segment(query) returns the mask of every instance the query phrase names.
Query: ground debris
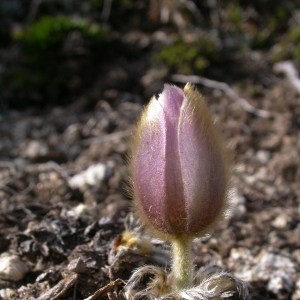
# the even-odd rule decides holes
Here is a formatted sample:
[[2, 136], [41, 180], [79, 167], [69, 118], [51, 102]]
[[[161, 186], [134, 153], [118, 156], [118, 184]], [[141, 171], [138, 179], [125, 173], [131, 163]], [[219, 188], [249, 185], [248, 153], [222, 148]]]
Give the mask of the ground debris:
[[[132, 240], [128, 244], [121, 242], [120, 236], [128, 229], [125, 225], [131, 206], [131, 199], [126, 195], [128, 174], [126, 159], [128, 152], [128, 141], [134, 122], [139, 116], [143, 102], [135, 95], [110, 85], [94, 104], [81, 103], [67, 107], [54, 107], [44, 110], [8, 111], [0, 117], [0, 131], [2, 135], [0, 143], [0, 253], [11, 253], [30, 268], [16, 281], [0, 279], [0, 295], [13, 300], [36, 299], [59, 297], [66, 300], [87, 298], [105, 291], [104, 299], [123, 300], [122, 285], [115, 285], [118, 279], [128, 281], [134, 269], [149, 264], [169, 268], [168, 244], [155, 241], [143, 233], [137, 236], [149, 239], [142, 246]], [[283, 78], [276, 78], [276, 84], [263, 88], [263, 98], [251, 97], [247, 91], [231, 86], [254, 107], [270, 112], [272, 118], [262, 118], [249, 113], [220, 93], [200, 89], [208, 101], [210, 109], [222, 126], [225, 138], [234, 153], [232, 210], [224, 221], [211, 235], [195, 241], [193, 245], [195, 269], [213, 262], [248, 282], [252, 299], [299, 299], [300, 225], [300, 144], [299, 137], [300, 103], [297, 94]], [[80, 184], [74, 186], [69, 181], [81, 175]], [[108, 293], [107, 287], [115, 286]], [[88, 169], [91, 177], [86, 177]]]
[[122, 300], [121, 295], [119, 295], [111, 292], [118, 286], [124, 284], [124, 282], [120, 279], [116, 279], [116, 280], [111, 282], [105, 286], [96, 291], [94, 294], [84, 300], [96, 300], [101, 298], [109, 294], [110, 293], [109, 299], [117, 299]]
[[40, 296], [37, 300], [53, 300], [58, 299], [63, 295], [65, 294], [67, 290], [76, 285], [78, 281], [78, 276], [76, 273], [72, 273], [74, 274], [71, 274], [67, 277], [61, 280], [61, 281], [48, 291]]

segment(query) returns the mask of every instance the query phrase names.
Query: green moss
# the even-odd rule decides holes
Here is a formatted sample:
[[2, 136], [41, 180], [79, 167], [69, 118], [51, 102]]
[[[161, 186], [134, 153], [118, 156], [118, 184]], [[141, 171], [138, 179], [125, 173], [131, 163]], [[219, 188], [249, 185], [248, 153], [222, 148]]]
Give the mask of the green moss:
[[194, 71], [202, 71], [209, 65], [211, 61], [215, 61], [217, 57], [218, 50], [216, 45], [212, 38], [208, 35], [202, 35], [198, 40], [188, 43], [184, 41], [181, 37], [174, 42], [173, 44], [169, 45], [163, 46], [160, 50], [155, 56], [156, 60], [164, 62], [170, 68], [179, 72], [186, 74], [190, 73]]
[[244, 23], [245, 18], [244, 13], [241, 7], [237, 4], [233, 4], [230, 10], [229, 9], [228, 17], [229, 21], [236, 25], [236, 26], [240, 26], [243, 21]]
[[294, 48], [292, 56], [295, 61], [300, 62], [300, 46], [298, 45]]
[[101, 0], [89, 0], [89, 1], [92, 6], [92, 7], [97, 8], [99, 8], [103, 6], [103, 2], [105, 1]]
[[300, 41], [300, 26], [293, 26], [295, 27], [291, 27], [288, 34], [288, 40], [291, 42], [295, 43], [299, 43]]
[[31, 26], [22, 31], [16, 32], [12, 35], [14, 39], [23, 41], [25, 46], [31, 53], [35, 53], [48, 50], [60, 44], [63, 40], [66, 34], [72, 31], [79, 31], [83, 36], [85, 38], [94, 43], [100, 43], [109, 38], [109, 29], [96, 23], [93, 23], [86, 19], [79, 18], [75, 18], [68, 16], [45, 16], [31, 25]]
[[[103, 59], [108, 52], [110, 37], [110, 32], [108, 28], [84, 18], [76, 18], [69, 16], [45, 16], [23, 30], [14, 32], [13, 39], [21, 44], [21, 54], [12, 63], [7, 74], [7, 80], [16, 97], [20, 99], [30, 99], [36, 102], [48, 101], [59, 101], [66, 93], [72, 89], [69, 84], [76, 75], [80, 77], [80, 73], [86, 66], [90, 67], [88, 72], [93, 68], [93, 64], [88, 61]], [[72, 32], [79, 33], [80, 49], [84, 48], [83, 53], [89, 53], [89, 60], [82, 54], [77, 55], [76, 48], [74, 52], [70, 52], [64, 50], [67, 36]], [[76, 64], [77, 68], [72, 67]]]
[[276, 45], [275, 50], [272, 56], [272, 60], [273, 62], [277, 62], [281, 60], [292, 59], [296, 61], [296, 62], [300, 62], [300, 26], [298, 25], [297, 25], [290, 28], [287, 34], [282, 37], [281, 42]]
[[276, 21], [286, 21], [284, 20], [289, 19], [289, 8], [287, 7], [282, 6], [278, 6], [279, 7], [276, 7], [275, 12], [274, 14], [276, 19], [278, 20]]

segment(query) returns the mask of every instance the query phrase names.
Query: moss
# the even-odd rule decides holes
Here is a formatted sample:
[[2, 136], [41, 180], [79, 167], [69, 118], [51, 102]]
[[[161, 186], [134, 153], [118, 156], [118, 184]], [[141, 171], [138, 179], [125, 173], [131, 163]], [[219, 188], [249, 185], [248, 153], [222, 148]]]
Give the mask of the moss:
[[299, 43], [300, 41], [300, 26], [293, 26], [295, 27], [291, 27], [288, 34], [288, 40], [291, 42], [295, 43]]
[[192, 73], [193, 71], [200, 72], [206, 69], [210, 64], [213, 60], [215, 62], [218, 56], [218, 52], [216, 44], [212, 38], [208, 35], [203, 34], [195, 41], [189, 43], [185, 41], [180, 37], [172, 44], [163, 46], [160, 50], [155, 56], [156, 60], [164, 62], [167, 66], [175, 71], [180, 72], [184, 74]]
[[292, 55], [294, 60], [298, 62], [300, 62], [300, 46], [298, 45], [294, 48], [293, 53]]
[[[93, 60], [98, 61], [105, 58], [109, 48], [110, 32], [108, 28], [99, 24], [83, 18], [76, 18], [69, 16], [45, 16], [23, 30], [13, 32], [13, 39], [21, 44], [21, 54], [12, 62], [8, 72], [6, 78], [16, 98], [37, 103], [48, 102], [62, 102], [59, 99], [85, 85], [91, 80], [90, 76], [94, 70]], [[71, 48], [66, 50], [64, 46], [66, 43], [68, 34], [73, 32], [78, 33], [77, 37], [80, 44], [75, 43]], [[82, 70], [86, 70], [85, 75], [77, 85], [72, 85], [80, 75]]]
[[91, 7], [97, 8], [101, 8], [103, 6], [103, 2], [105, 1], [101, 0], [89, 0], [89, 3], [93, 6]]
[[244, 13], [242, 9], [239, 5], [235, 3], [235, 5], [234, 3], [229, 11], [228, 16], [229, 21], [233, 23], [234, 25], [239, 26], [240, 26], [243, 21], [244, 23], [245, 18]]
[[292, 59], [296, 61], [296, 62], [300, 62], [300, 26], [296, 25], [297, 26], [292, 26], [287, 33], [287, 34], [282, 37], [280, 43], [276, 44], [275, 50], [272, 55], [272, 60], [273, 62], [277, 62], [281, 60]]
[[87, 19], [79, 18], [75, 18], [68, 16], [45, 16], [24, 30], [13, 33], [13, 39], [22, 41], [27, 49], [32, 53], [37, 53], [46, 51], [60, 44], [63, 40], [66, 34], [72, 31], [78, 31], [88, 40], [93, 43], [99, 43], [103, 42], [109, 38], [109, 31], [107, 27], [91, 22]]

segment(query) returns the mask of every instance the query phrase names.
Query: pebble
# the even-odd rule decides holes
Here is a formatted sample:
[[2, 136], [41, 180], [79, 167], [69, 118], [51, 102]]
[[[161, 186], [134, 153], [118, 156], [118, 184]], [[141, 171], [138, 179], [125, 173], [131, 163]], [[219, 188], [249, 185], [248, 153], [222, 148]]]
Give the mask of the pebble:
[[289, 221], [290, 217], [286, 214], [282, 214], [280, 215], [279, 215], [273, 220], [271, 224], [272, 224], [272, 226], [278, 229], [282, 229], [286, 227], [290, 220]]
[[85, 187], [86, 185], [91, 186], [96, 186], [100, 187], [105, 179], [111, 177], [113, 173], [113, 169], [110, 167], [104, 164], [98, 163], [100, 164], [93, 165], [89, 167], [89, 168], [74, 176], [69, 180], [69, 182], [72, 187], [81, 189]]
[[15, 291], [14, 290], [7, 288], [3, 288], [5, 289], [1, 289], [0, 292], [0, 297], [1, 297], [0, 299], [10, 299], [15, 293]]
[[271, 155], [269, 151], [264, 150], [260, 150], [258, 151], [257, 151], [255, 156], [258, 161], [262, 164], [267, 164], [269, 162], [270, 158]]
[[270, 278], [267, 287], [267, 289], [275, 294], [279, 294], [280, 292], [285, 291], [291, 292], [293, 288], [294, 284], [294, 282], [291, 276], [291, 275], [288, 274], [280, 270], [278, 270], [273, 273]]
[[283, 253], [276, 254], [263, 249], [255, 259], [256, 264], [253, 268], [254, 276], [257, 279], [269, 280], [272, 273], [280, 271], [289, 274], [296, 274], [296, 265], [288, 253], [283, 254]]
[[29, 266], [24, 262], [16, 255], [11, 254], [7, 252], [1, 254], [0, 259], [0, 279], [4, 280], [13, 281], [18, 281], [24, 278], [24, 277], [27, 273], [29, 270]]
[[244, 196], [237, 191], [238, 190], [234, 188], [229, 191], [230, 199], [231, 199], [230, 204], [230, 209], [229, 216], [235, 217], [239, 219], [240, 218], [242, 218], [245, 214], [247, 210], [245, 204], [246, 204], [246, 200]]
[[25, 157], [26, 157], [32, 160], [38, 159], [38, 158], [47, 156], [49, 153], [49, 148], [47, 144], [43, 142], [37, 140], [33, 140], [29, 142], [25, 150]]
[[73, 260], [68, 264], [67, 268], [68, 270], [69, 271], [77, 273], [84, 273], [86, 269], [86, 267], [84, 262], [81, 258], [77, 258]]
[[300, 298], [300, 279], [299, 277], [295, 285], [295, 292], [293, 293], [292, 300], [299, 300]]
[[282, 291], [292, 292], [295, 282], [294, 277], [297, 271], [297, 264], [293, 260], [289, 253], [274, 253], [264, 248], [257, 256], [253, 256], [250, 250], [246, 248], [235, 248], [231, 250], [229, 260], [229, 267], [236, 270], [235, 275], [240, 278], [248, 282], [253, 281], [267, 281], [267, 289], [271, 292], [277, 294]]

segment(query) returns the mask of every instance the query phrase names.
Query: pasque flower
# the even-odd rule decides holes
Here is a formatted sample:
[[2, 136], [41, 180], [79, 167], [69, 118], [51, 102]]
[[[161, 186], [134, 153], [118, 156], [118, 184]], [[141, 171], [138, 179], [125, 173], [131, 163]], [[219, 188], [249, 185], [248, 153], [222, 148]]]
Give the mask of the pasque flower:
[[[138, 123], [133, 139], [131, 155], [132, 190], [137, 210], [144, 224], [155, 233], [171, 242], [172, 250], [172, 268], [170, 273], [158, 267], [150, 266], [143, 266], [135, 271], [125, 286], [125, 293], [128, 300], [146, 299], [226, 299], [236, 293], [241, 299], [248, 299], [248, 289], [245, 283], [216, 266], [209, 266], [195, 272], [192, 262], [191, 251], [192, 239], [205, 233], [213, 227], [223, 214], [228, 205], [227, 194], [229, 177], [228, 156], [218, 129], [209, 112], [204, 99], [189, 82], [183, 90], [175, 86], [165, 85], [163, 92], [157, 97], [153, 97], [148, 105], [144, 110]], [[144, 284], [146, 274], [151, 278], [146, 287], [142, 288]]]
[[163, 92], [157, 98], [153, 97], [143, 112], [133, 139], [131, 158], [133, 193], [137, 209], [143, 222], [161, 237], [171, 240], [173, 255], [170, 279], [171, 290], [179, 291], [191, 286], [193, 269], [191, 255], [191, 244], [192, 238], [205, 233], [215, 224], [222, 215], [227, 205], [226, 199], [228, 178], [228, 166], [226, 152], [217, 128], [211, 117], [203, 97], [188, 83], [183, 90], [175, 86], [165, 85]]
[[142, 220], [159, 234], [169, 239], [184, 237], [194, 237], [203, 234], [213, 226], [223, 213], [227, 205], [228, 161], [225, 148], [217, 128], [208, 110], [205, 100], [189, 82], [183, 90], [173, 85], [165, 85], [164, 90], [157, 98], [153, 97], [143, 112], [134, 135], [131, 159], [133, 190], [136, 206]]

